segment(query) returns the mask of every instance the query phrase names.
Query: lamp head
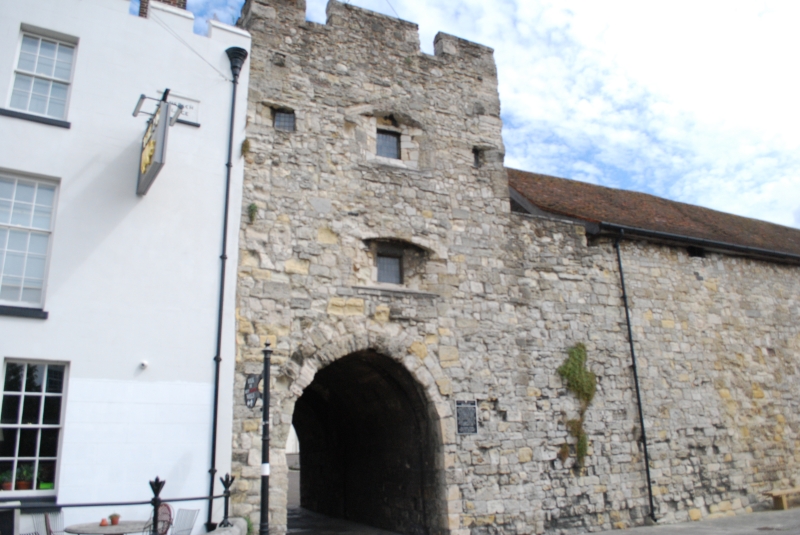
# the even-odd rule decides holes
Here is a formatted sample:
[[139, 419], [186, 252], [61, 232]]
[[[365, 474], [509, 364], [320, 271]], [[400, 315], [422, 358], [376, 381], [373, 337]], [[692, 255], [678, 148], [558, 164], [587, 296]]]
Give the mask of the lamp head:
[[240, 47], [231, 47], [226, 50], [226, 53], [230, 61], [231, 69], [234, 79], [238, 79], [242, 67], [249, 53], [244, 49]]

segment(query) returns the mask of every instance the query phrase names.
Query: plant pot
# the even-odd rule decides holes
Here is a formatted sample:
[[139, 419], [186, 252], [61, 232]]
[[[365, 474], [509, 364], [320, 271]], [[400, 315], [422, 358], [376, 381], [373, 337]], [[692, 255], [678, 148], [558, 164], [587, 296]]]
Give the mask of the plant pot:
[[4, 482], [1, 484], [2, 490], [12, 490], [12, 482], [8, 481], [9, 482]]
[[109, 517], [112, 526], [113, 525], [118, 525], [119, 523], [120, 517], [117, 515], [113, 515]]
[[52, 482], [40, 482], [38, 486], [39, 490], [49, 490], [54, 489], [54, 483]]
[[16, 484], [16, 490], [30, 490], [32, 487], [32, 481], [17, 481]]

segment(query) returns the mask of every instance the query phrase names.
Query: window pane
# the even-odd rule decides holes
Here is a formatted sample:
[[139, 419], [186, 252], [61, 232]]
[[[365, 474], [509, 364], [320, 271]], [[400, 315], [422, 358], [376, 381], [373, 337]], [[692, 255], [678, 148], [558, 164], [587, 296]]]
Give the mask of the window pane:
[[29, 232], [13, 230], [9, 232], [9, 236], [7, 248], [10, 251], [14, 251], [25, 252], [27, 249], [27, 244], [28, 240]]
[[378, 270], [378, 282], [382, 282], [398, 284], [402, 283], [400, 269], [401, 263], [401, 259], [396, 257], [378, 256], [377, 260]]
[[32, 211], [32, 204], [16, 202], [15, 201], [12, 213], [11, 224], [23, 226], [29, 226], [31, 221]]
[[56, 457], [58, 443], [59, 429], [42, 429], [39, 456], [42, 457]]
[[399, 134], [388, 132], [377, 131], [377, 154], [380, 156], [397, 159], [400, 159], [399, 142]]
[[55, 468], [56, 464], [55, 461], [39, 461], [39, 468], [37, 476], [37, 484], [36, 488], [42, 490], [54, 488], [55, 475], [56, 471]]
[[3, 395], [3, 401], [2, 412], [0, 416], [0, 422], [4, 423], [17, 424], [19, 416], [20, 396], [14, 395]]
[[36, 187], [34, 183], [23, 182], [19, 181], [17, 185], [15, 199], [18, 202], [33, 203]]
[[294, 112], [285, 112], [275, 111], [275, 128], [279, 130], [288, 131], [295, 131], [295, 116]]
[[0, 223], [8, 223], [10, 219], [11, 209], [11, 201], [5, 200], [0, 199]]
[[48, 41], [42, 41], [41, 43], [36, 71], [39, 74], [47, 76], [52, 76], [55, 63], [56, 49], [56, 43]]
[[44, 275], [45, 261], [43, 257], [31, 255], [28, 255], [25, 267], [25, 279], [43, 279]]
[[16, 452], [16, 443], [17, 429], [13, 428], [0, 428], [0, 457], [14, 457]]
[[27, 252], [40, 255], [46, 255], [49, 238], [49, 236], [43, 234], [35, 233], [30, 233], [30, 241]]
[[2, 483], [0, 490], [12, 490], [13, 486], [13, 462], [9, 461], [0, 462], [0, 483]]
[[8, 276], [21, 277], [23, 273], [22, 274], [24, 263], [24, 254], [14, 253], [8, 253], [3, 267], [3, 275]]
[[51, 393], [63, 393], [63, 385], [65, 366], [51, 365], [48, 368], [48, 372], [46, 392]]
[[42, 424], [57, 425], [60, 423], [61, 406], [61, 396], [47, 396], [45, 399]]
[[47, 368], [43, 365], [27, 364], [27, 372], [25, 388], [25, 392], [41, 392], [44, 378], [45, 368]]
[[36, 206], [34, 209], [32, 224], [32, 228], [43, 229], [45, 230], [50, 228], [50, 215], [51, 209], [48, 207], [44, 207]]
[[41, 396], [24, 396], [21, 424], [39, 424], [39, 414], [41, 402]]
[[42, 185], [40, 184], [37, 190], [36, 199], [36, 204], [45, 207], [52, 207], [54, 199], [55, 187]]
[[37, 55], [38, 53], [39, 39], [35, 37], [27, 35], [24, 35], [23, 38], [21, 50], [26, 53]]
[[6, 368], [4, 391], [9, 392], [20, 392], [22, 385], [22, 379], [24, 371], [24, 364], [7, 363]]
[[[41, 90], [43, 87], [37, 79], [34, 83], [34, 90], [30, 100], [28, 110], [35, 113], [45, 114], [47, 107], [47, 93], [42, 93], [44, 94], [37, 93], [37, 89]], [[49, 93], [49, 83], [46, 88]]]
[[46, 114], [51, 117], [61, 119], [65, 118], [66, 108], [66, 102], [61, 100], [51, 99]]
[[15, 181], [6, 179], [0, 178], [0, 199], [13, 199], [13, 195], [14, 191]]
[[18, 455], [20, 457], [35, 457], [36, 455], [38, 433], [39, 429], [20, 429], [20, 435]]
[[32, 483], [35, 475], [34, 472], [34, 462], [18, 462], [17, 467], [15, 489], [18, 490], [30, 490], [32, 487]]
[[28, 109], [28, 103], [30, 98], [30, 94], [33, 81], [33, 77], [17, 74], [15, 79], [10, 106], [14, 108], [26, 110]]
[[42, 294], [41, 283], [37, 281], [31, 282], [26, 280], [22, 289], [20, 301], [35, 304], [41, 303]]
[[0, 286], [0, 300], [18, 301], [20, 297], [21, 283], [22, 282], [20, 278], [4, 276], [2, 280], [2, 286]]
[[73, 48], [62, 44], [60, 44], [58, 48], [58, 53], [54, 76], [56, 78], [65, 80], [69, 80], [70, 76], [74, 50]]
[[19, 69], [31, 72], [34, 71], [36, 62], [36, 56], [33, 54], [27, 53], [23, 51], [20, 54], [18, 65]]

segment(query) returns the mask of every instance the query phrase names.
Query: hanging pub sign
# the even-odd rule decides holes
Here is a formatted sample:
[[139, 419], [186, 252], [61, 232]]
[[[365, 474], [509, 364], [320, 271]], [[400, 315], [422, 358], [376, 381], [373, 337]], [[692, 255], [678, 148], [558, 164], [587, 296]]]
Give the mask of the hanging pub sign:
[[261, 393], [259, 391], [258, 386], [262, 376], [261, 374], [249, 374], [246, 378], [244, 391], [246, 407], [252, 409], [255, 405], [257, 400], [261, 397]]
[[472, 400], [470, 401], [456, 401], [456, 406], [457, 434], [478, 434], [477, 417], [477, 405], [476, 401]]
[[139, 172], [137, 186], [137, 195], [145, 195], [154, 181], [164, 164], [167, 140], [167, 135], [170, 119], [169, 115], [170, 105], [167, 101], [159, 101], [158, 107], [148, 122], [146, 130], [142, 139], [139, 166]]

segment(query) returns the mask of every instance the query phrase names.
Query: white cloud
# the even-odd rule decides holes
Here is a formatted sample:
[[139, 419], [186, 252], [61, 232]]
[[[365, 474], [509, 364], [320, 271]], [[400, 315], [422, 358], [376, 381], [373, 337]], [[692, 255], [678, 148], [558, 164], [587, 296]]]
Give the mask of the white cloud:
[[[800, 2], [768, 0], [759, 2], [675, 0], [667, 4], [629, 0], [573, 0], [568, 6], [555, 0], [351, 0], [352, 4], [419, 23], [423, 51], [431, 53], [434, 34], [440, 30], [493, 47], [498, 67], [507, 166], [647, 192], [742, 215], [800, 227], [800, 98], [800, 78], [793, 66], [793, 52], [800, 47], [800, 33], [793, 28], [800, 15]], [[215, 14], [232, 18], [242, 0], [190, 0], [190, 8], [206, 17]], [[326, 0], [307, 0], [307, 18], [324, 23]]]

